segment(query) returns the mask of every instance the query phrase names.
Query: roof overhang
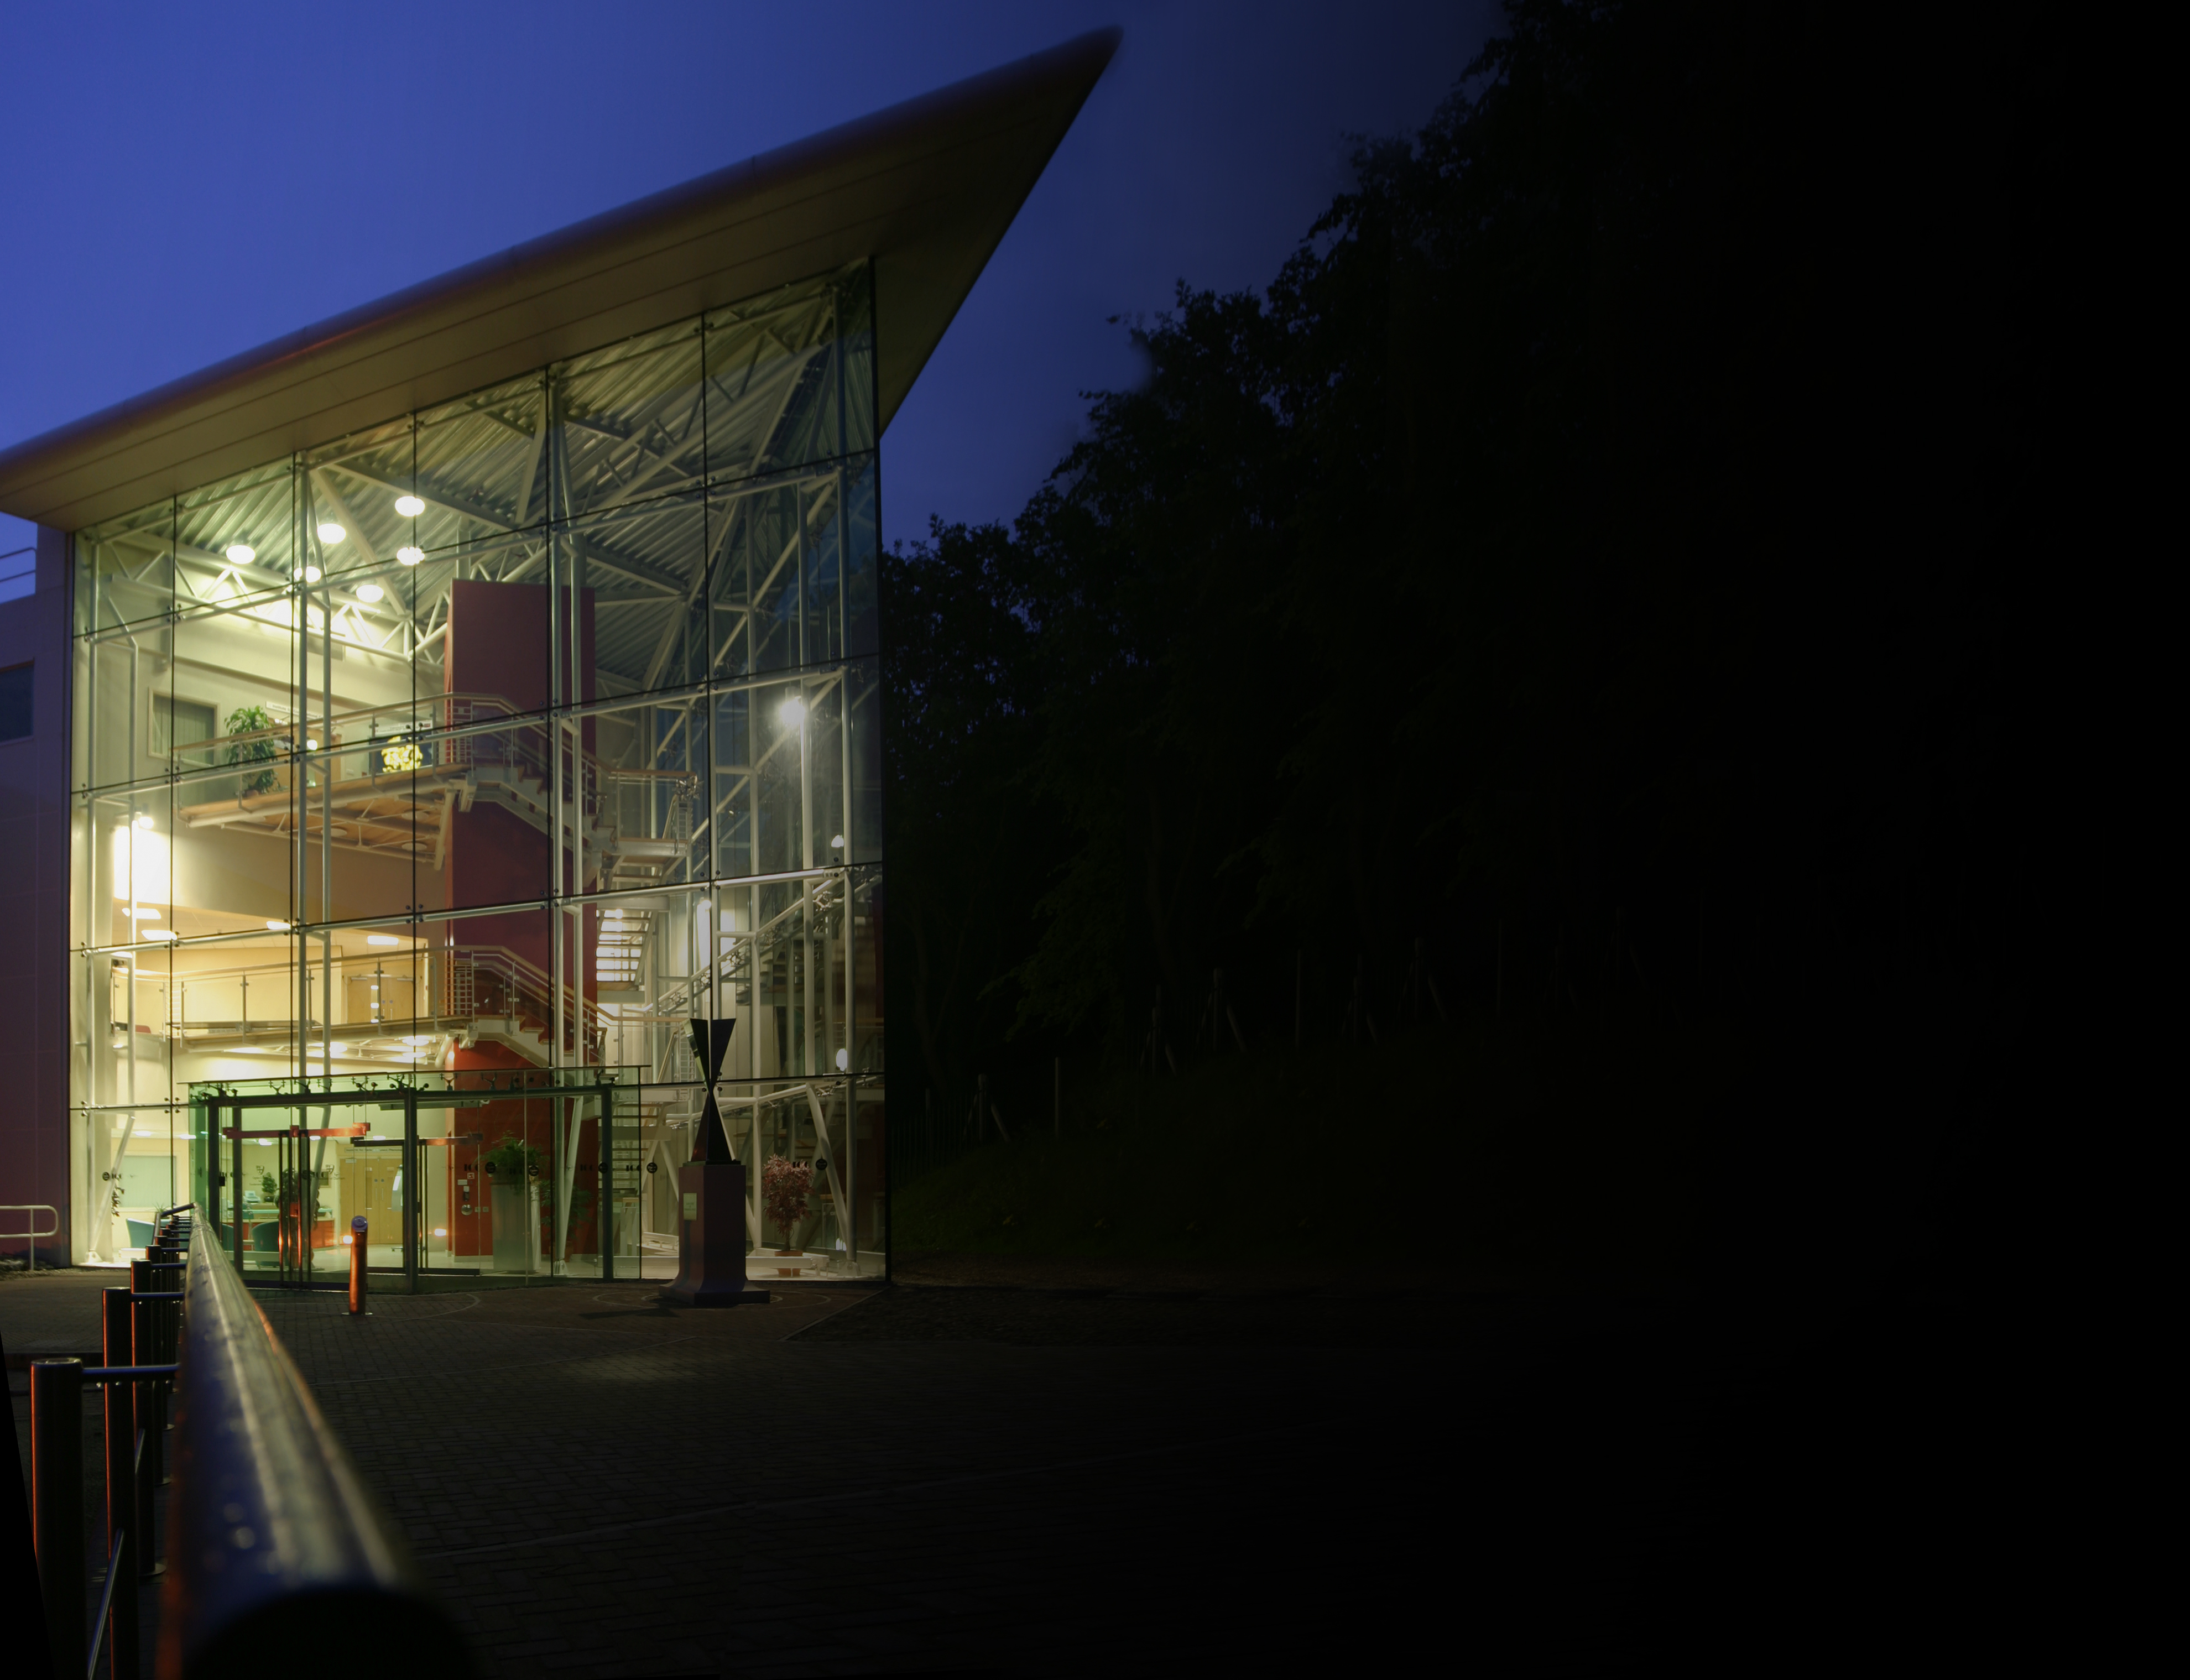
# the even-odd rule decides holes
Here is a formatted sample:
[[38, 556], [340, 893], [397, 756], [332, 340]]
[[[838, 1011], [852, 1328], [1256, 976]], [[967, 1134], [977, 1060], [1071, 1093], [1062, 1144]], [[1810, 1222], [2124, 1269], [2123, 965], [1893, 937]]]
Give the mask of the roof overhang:
[[570, 226], [322, 322], [0, 452], [0, 511], [71, 531], [577, 354], [865, 257], [875, 260], [880, 422], [888, 424], [1118, 46], [1119, 31], [1097, 32]]

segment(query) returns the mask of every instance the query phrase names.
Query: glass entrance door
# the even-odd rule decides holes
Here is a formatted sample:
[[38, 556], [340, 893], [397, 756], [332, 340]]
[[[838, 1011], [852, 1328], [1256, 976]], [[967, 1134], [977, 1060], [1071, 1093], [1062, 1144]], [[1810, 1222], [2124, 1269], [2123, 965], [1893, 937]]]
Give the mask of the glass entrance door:
[[201, 1086], [193, 1089], [192, 1180], [207, 1221], [239, 1269], [257, 1283], [340, 1287], [349, 1269], [355, 1220], [364, 1218], [367, 1267], [400, 1289], [488, 1286], [570, 1278], [608, 1280], [639, 1274], [642, 1223], [633, 1110], [619, 1111], [617, 1075], [589, 1069], [575, 1076], [507, 1070], [421, 1078], [417, 1084], [383, 1087], [369, 1077], [304, 1091], [287, 1081]]

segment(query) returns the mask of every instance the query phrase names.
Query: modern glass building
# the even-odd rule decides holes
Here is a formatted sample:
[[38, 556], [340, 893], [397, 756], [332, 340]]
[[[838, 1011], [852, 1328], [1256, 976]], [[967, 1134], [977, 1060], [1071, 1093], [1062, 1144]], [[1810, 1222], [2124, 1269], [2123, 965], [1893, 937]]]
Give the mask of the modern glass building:
[[[118, 1263], [142, 1247], [156, 1209], [194, 1201], [246, 1267], [292, 1280], [341, 1269], [352, 1217], [366, 1217], [372, 1262], [425, 1283], [670, 1275], [679, 1229], [674, 1168], [690, 1156], [703, 1094], [687, 1028], [695, 1017], [736, 1024], [718, 1094], [748, 1180], [749, 1266], [754, 1277], [871, 1275], [888, 1266], [888, 1187], [878, 445], [883, 429], [1115, 47], [1096, 36], [535, 242], [0, 455], [0, 508], [38, 522], [37, 590], [1, 608], [0, 680], [53, 698], [0, 752], [0, 776], [29, 782], [39, 820], [14, 839], [39, 917], [26, 1007], [44, 1080], [31, 1114], [0, 1138], [1, 1234], [53, 1225], [45, 1257]], [[763, 1200], [760, 1166], [774, 1159], [806, 1169], [803, 1207]]]

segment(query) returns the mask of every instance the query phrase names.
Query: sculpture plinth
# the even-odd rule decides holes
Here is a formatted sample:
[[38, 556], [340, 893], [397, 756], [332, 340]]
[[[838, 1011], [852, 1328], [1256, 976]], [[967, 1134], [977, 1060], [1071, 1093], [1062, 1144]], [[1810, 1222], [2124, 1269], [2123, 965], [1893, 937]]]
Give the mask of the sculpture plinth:
[[663, 1291], [664, 1298], [678, 1304], [695, 1307], [736, 1305], [740, 1299], [766, 1300], [765, 1291], [746, 1291], [745, 1179], [742, 1164], [692, 1161], [678, 1168], [680, 1226], [679, 1271], [676, 1280]]
[[766, 1291], [747, 1290], [746, 1273], [746, 1214], [744, 1167], [733, 1158], [713, 1090], [735, 1023], [694, 1019], [689, 1024], [695, 1054], [707, 1087], [694, 1157], [678, 1169], [680, 1267], [677, 1278], [661, 1294], [664, 1301], [690, 1307], [732, 1306], [742, 1301], [766, 1302]]

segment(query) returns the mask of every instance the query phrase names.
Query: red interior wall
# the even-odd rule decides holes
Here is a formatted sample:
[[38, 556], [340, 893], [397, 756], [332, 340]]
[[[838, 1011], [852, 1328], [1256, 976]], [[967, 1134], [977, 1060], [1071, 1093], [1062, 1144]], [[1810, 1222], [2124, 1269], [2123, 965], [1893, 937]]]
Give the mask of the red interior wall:
[[[458, 580], [451, 587], [445, 668], [445, 693], [501, 696], [519, 712], [541, 712], [548, 702], [548, 601], [546, 586]], [[542, 897], [551, 876], [550, 838], [508, 810], [482, 802], [451, 818], [446, 876], [451, 905], [504, 903]], [[544, 972], [553, 973], [548, 917], [536, 912], [459, 918], [450, 929], [452, 944], [504, 946]], [[595, 601], [592, 590], [581, 591], [577, 618], [580, 657], [574, 687], [582, 700], [595, 699]], [[572, 952], [587, 996], [596, 994], [595, 963], [599, 918], [587, 915], [582, 951]], [[597, 881], [575, 882], [566, 862], [563, 891], [585, 890]], [[595, 727], [588, 720], [581, 736], [588, 754], [596, 748]], [[567, 655], [570, 627], [565, 623], [560, 645]]]

